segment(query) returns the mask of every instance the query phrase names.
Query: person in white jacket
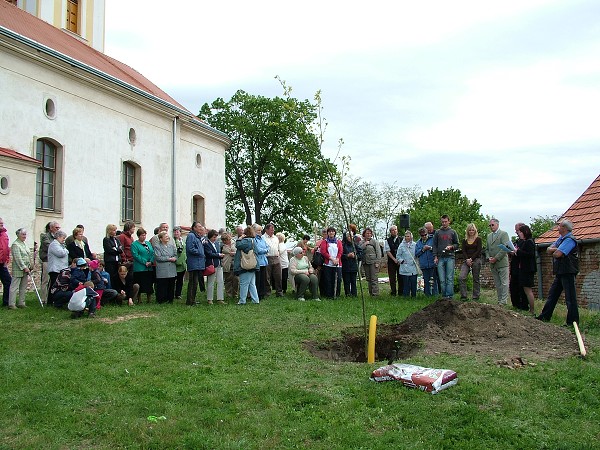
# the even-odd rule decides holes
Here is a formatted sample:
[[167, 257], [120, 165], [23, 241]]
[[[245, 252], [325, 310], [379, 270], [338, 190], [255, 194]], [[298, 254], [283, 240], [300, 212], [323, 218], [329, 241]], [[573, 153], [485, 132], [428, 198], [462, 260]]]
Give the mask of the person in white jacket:
[[398, 248], [396, 258], [399, 264], [399, 273], [403, 280], [403, 296], [407, 296], [416, 297], [418, 268], [415, 258], [415, 249], [416, 245], [413, 239], [413, 234], [409, 231], [405, 231], [404, 239]]

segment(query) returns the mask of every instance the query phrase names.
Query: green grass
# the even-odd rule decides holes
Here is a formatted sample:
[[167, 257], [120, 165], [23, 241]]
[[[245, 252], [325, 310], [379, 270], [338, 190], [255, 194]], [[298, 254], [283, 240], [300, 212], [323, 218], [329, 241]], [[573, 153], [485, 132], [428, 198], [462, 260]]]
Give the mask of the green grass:
[[[41, 308], [31, 294], [27, 310], [0, 310], [2, 337], [0, 341], [0, 448], [62, 449], [81, 448], [108, 449], [122, 448], [263, 449], [291, 448], [524, 449], [600, 449], [600, 390], [599, 385], [600, 359], [592, 344], [587, 359], [573, 358], [543, 362], [514, 371], [497, 367], [492, 360], [439, 355], [414, 357], [405, 362], [454, 370], [459, 374], [459, 384], [434, 396], [393, 383], [369, 382], [370, 371], [383, 364], [343, 363], [316, 359], [303, 348], [303, 341], [336, 338], [348, 327], [362, 326], [362, 312], [358, 299], [302, 303], [287, 299], [270, 298], [258, 305], [234, 305], [190, 308], [181, 304], [102, 308], [99, 318], [113, 318], [144, 313], [152, 316], [109, 323], [88, 319], [71, 320], [68, 312]], [[378, 299], [367, 299], [367, 318], [376, 313], [379, 323], [397, 323], [429, 303], [428, 299], [407, 300], [389, 297], [386, 285]], [[598, 342], [600, 324], [599, 316], [582, 310], [582, 325], [589, 343]], [[553, 323], [564, 323], [565, 307], [558, 308]], [[485, 291], [483, 300], [493, 302], [494, 293]]]

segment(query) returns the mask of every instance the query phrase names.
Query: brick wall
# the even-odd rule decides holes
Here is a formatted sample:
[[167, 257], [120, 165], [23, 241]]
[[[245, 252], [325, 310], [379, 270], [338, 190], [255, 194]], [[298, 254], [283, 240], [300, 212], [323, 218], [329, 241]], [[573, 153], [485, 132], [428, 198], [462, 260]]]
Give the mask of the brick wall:
[[[600, 310], [600, 243], [594, 243], [590, 244], [579, 244], [580, 262], [580, 271], [576, 278], [576, 284], [578, 304], [593, 310]], [[551, 257], [546, 253], [545, 248], [541, 250], [540, 256], [542, 263], [543, 285], [543, 291], [546, 295], [554, 278], [552, 274], [552, 264]], [[564, 301], [564, 294], [561, 300]]]

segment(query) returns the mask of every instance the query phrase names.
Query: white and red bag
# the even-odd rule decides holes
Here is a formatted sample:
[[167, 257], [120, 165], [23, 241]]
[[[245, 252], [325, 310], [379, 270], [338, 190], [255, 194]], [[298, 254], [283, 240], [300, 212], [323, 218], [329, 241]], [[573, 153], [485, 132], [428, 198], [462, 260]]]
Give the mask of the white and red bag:
[[405, 386], [418, 389], [435, 394], [442, 390], [454, 385], [458, 382], [457, 374], [453, 370], [428, 368], [407, 364], [391, 364], [379, 368], [373, 371], [369, 380], [380, 382], [387, 381], [399, 381]]

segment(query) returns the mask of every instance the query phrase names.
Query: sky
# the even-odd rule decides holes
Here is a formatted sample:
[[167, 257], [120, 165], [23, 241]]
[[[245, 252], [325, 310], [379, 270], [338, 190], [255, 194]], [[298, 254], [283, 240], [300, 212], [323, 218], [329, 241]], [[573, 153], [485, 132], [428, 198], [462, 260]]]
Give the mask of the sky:
[[504, 0], [498, 3], [478, 0], [384, 1], [368, 3], [353, 1], [231, 1], [220, 2], [136, 0], [107, 0], [105, 53], [137, 69], [193, 113], [218, 98], [229, 100], [237, 90], [269, 97], [284, 95], [276, 75], [292, 87], [293, 97], [312, 100], [320, 90], [327, 126], [323, 151], [326, 157], [351, 156], [350, 174], [375, 183], [396, 182], [398, 186], [447, 189], [451, 187], [482, 205], [481, 213], [500, 219], [501, 228], [513, 233], [515, 222], [529, 222], [532, 217], [562, 215], [600, 173], [600, 3], [596, 0]]

